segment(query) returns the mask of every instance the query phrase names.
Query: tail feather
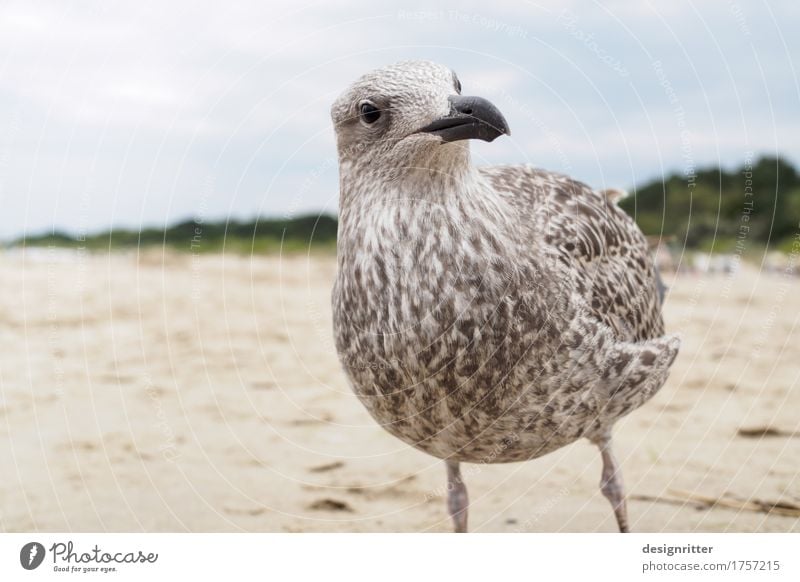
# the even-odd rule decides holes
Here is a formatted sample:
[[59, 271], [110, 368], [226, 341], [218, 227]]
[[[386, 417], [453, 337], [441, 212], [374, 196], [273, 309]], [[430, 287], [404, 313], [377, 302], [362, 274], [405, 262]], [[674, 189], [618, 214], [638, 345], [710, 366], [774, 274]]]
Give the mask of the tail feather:
[[607, 413], [614, 418], [618, 418], [639, 407], [655, 395], [667, 380], [670, 368], [678, 353], [680, 346], [680, 340], [677, 335], [666, 335], [655, 339], [636, 343], [625, 342], [618, 345], [611, 353], [606, 363], [607, 367], [604, 376], [608, 393]]
[[624, 198], [628, 197], [628, 192], [624, 190], [616, 188], [611, 188], [600, 191], [606, 197], [609, 202], [613, 203], [617, 203]]

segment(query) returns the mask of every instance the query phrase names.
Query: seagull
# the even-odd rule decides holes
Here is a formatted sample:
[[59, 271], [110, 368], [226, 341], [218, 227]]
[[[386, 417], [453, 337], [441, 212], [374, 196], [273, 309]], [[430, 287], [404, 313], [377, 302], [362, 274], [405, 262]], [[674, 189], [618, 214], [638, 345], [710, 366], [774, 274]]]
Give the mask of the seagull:
[[620, 191], [598, 191], [567, 176], [524, 165], [478, 167], [472, 163], [468, 143], [472, 138], [490, 142], [511, 132], [501, 111], [485, 98], [462, 95], [461, 83], [450, 68], [428, 61], [405, 61], [363, 75], [338, 97], [330, 109], [337, 140], [340, 183], [337, 271], [332, 297], [335, 348], [357, 398], [383, 429], [412, 446], [446, 462], [447, 506], [456, 533], [467, 531], [468, 495], [459, 464], [518, 462], [538, 458], [584, 437], [597, 446], [602, 458], [601, 490], [612, 506], [620, 532], [630, 531], [622, 479], [612, 448], [611, 432], [615, 422], [647, 402], [663, 385], [679, 349], [679, 337], [664, 333], [658, 275], [648, 254], [648, 242], [633, 220], [615, 204]]

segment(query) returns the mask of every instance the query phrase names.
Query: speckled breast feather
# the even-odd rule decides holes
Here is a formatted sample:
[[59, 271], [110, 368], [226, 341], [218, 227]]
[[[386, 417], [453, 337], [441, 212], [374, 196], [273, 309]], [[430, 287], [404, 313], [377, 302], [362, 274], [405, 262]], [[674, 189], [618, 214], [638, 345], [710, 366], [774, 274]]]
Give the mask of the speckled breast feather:
[[340, 137], [341, 194], [337, 276], [332, 298], [336, 347], [354, 391], [373, 417], [388, 431], [413, 446], [441, 458], [487, 463], [519, 461], [538, 457], [585, 436], [591, 438], [651, 398], [664, 383], [679, 346], [678, 338], [664, 334], [655, 274], [645, 238], [632, 220], [607, 196], [567, 177], [526, 166], [473, 167], [467, 149], [457, 143], [440, 147], [422, 163], [399, 163], [392, 169], [364, 164], [358, 156], [343, 153]]

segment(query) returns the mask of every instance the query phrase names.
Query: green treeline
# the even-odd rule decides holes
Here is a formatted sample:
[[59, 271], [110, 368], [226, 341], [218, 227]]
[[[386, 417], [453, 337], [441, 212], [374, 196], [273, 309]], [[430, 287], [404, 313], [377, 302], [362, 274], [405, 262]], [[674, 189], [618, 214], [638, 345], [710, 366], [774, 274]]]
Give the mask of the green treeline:
[[[664, 237], [677, 246], [723, 252], [730, 251], [739, 239], [746, 239], [750, 247], [755, 246], [788, 249], [800, 229], [800, 174], [789, 162], [775, 157], [762, 157], [729, 171], [719, 168], [706, 168], [689, 175], [675, 174], [639, 186], [619, 204], [635, 218], [645, 234]], [[150, 246], [166, 246], [177, 250], [197, 252], [229, 252], [252, 253], [334, 248], [337, 228], [336, 218], [328, 215], [310, 215], [289, 219], [260, 219], [251, 221], [181, 222], [165, 229], [149, 228], [140, 231], [114, 230], [80, 238], [60, 231], [16, 240], [12, 245], [71, 247], [102, 251]]]
[[785, 160], [773, 157], [763, 157], [730, 171], [719, 168], [709, 168], [697, 171], [694, 175], [674, 174], [635, 189], [635, 194], [623, 200], [619, 204], [635, 218], [645, 234], [674, 238], [675, 245], [724, 252], [735, 246], [737, 238], [746, 238], [751, 244], [787, 249], [792, 239], [800, 230], [800, 176], [795, 168]]

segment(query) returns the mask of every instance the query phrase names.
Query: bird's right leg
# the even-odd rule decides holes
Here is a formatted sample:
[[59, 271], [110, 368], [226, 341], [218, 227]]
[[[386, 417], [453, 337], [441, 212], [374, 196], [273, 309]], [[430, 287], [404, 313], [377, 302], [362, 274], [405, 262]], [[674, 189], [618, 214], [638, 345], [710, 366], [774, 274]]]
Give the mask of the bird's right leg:
[[467, 533], [468, 500], [467, 490], [462, 478], [458, 461], [446, 460], [447, 474], [447, 504], [449, 513], [453, 521], [455, 533]]
[[625, 533], [629, 532], [628, 518], [621, 472], [611, 447], [611, 436], [609, 431], [592, 441], [600, 448], [603, 464], [602, 475], [600, 484], [602, 493], [610, 502], [615, 514], [620, 532]]

